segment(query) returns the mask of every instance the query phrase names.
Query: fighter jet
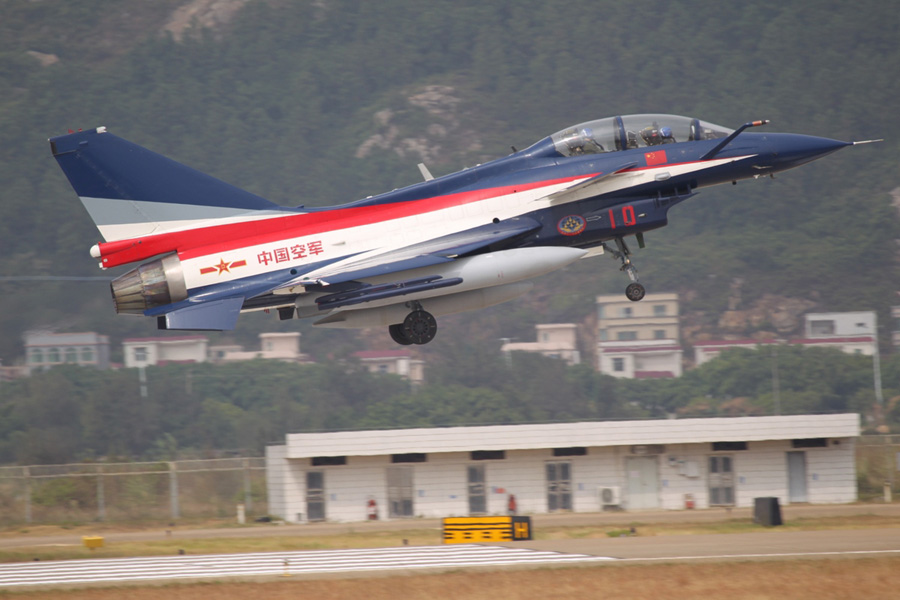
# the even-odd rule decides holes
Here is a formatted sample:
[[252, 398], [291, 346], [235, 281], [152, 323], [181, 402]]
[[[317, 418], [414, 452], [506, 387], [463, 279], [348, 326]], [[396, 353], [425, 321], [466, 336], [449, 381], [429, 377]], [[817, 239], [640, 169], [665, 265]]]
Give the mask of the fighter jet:
[[315, 317], [315, 326], [341, 328], [386, 327], [394, 341], [403, 345], [428, 343], [436, 336], [438, 316], [496, 305], [529, 292], [533, 279], [579, 260], [609, 252], [631, 280], [624, 293], [636, 302], [645, 296], [626, 238], [644, 247], [644, 233], [667, 225], [668, 210], [709, 186], [767, 176], [799, 166], [855, 143], [797, 134], [745, 132], [769, 121], [752, 121], [734, 130], [693, 118], [660, 113], [609, 117], [566, 128], [507, 156], [435, 179], [424, 164], [418, 166], [425, 181], [400, 189], [329, 208], [283, 207], [113, 135], [103, 127], [50, 138], [51, 151], [104, 238], [89, 251], [103, 269], [147, 260], [110, 283], [116, 312], [156, 318], [159, 329], [198, 330], [233, 330], [240, 312], [275, 309], [281, 319]]

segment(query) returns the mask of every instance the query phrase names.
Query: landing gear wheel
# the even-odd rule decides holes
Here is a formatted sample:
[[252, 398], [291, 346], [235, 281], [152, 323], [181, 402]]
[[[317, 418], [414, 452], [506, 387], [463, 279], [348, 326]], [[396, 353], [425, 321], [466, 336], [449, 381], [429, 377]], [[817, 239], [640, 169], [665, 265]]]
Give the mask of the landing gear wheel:
[[628, 285], [625, 292], [627, 298], [633, 302], [640, 301], [645, 295], [645, 289], [643, 285], [637, 282], [633, 282]]
[[405, 336], [411, 343], [420, 345], [428, 343], [434, 338], [437, 331], [437, 324], [435, 319], [429, 312], [422, 310], [415, 310], [406, 317], [402, 325], [403, 332]]
[[411, 345], [413, 342], [407, 337], [402, 324], [394, 324], [389, 326], [389, 332], [392, 339], [397, 343], [403, 345]]

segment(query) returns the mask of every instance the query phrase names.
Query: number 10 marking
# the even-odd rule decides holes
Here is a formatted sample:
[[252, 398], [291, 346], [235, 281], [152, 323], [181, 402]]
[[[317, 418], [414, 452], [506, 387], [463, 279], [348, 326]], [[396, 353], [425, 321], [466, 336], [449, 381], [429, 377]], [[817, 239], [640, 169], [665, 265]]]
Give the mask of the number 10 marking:
[[[633, 206], [629, 205], [621, 207], [621, 214], [624, 227], [625, 226], [631, 226], [636, 224], [635, 212]], [[612, 230], [616, 228], [615, 214], [613, 208], [608, 210]]]

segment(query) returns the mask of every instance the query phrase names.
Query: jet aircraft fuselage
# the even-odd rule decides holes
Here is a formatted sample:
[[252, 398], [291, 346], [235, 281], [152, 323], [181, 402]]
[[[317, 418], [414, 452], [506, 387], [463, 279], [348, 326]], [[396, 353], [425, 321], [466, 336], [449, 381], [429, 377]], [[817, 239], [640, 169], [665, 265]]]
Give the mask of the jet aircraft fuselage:
[[277, 309], [281, 318], [318, 317], [315, 325], [330, 327], [386, 326], [397, 343], [428, 343], [437, 330], [434, 316], [493, 305], [527, 293], [531, 279], [608, 249], [631, 279], [625, 295], [636, 302], [644, 296], [625, 238], [632, 235], [643, 248], [645, 232], [667, 225], [668, 210], [708, 186], [769, 175], [793, 168], [847, 146], [849, 142], [795, 134], [744, 132], [765, 122], [751, 122], [734, 131], [696, 119], [663, 114], [613, 117], [572, 126], [503, 158], [434, 179], [422, 165], [425, 182], [344, 205], [327, 208], [282, 207], [98, 129], [51, 138], [51, 150], [105, 239], [90, 249], [103, 268], [150, 260], [113, 281], [112, 290], [117, 312], [157, 317], [160, 329], [231, 330], [241, 310]]

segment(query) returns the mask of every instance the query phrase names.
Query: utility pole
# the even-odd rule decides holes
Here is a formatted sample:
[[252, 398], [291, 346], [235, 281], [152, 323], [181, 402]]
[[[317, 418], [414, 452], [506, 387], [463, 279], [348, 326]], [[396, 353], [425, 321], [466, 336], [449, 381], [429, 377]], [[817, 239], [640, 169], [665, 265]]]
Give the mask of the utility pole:
[[779, 375], [777, 361], [777, 345], [773, 343], [772, 348], [771, 357], [772, 377], [772, 381], [774, 401], [774, 411], [775, 415], [781, 415], [780, 388]]
[[510, 350], [503, 350], [503, 346], [504, 347], [517, 338], [502, 337], [504, 338], [499, 338], [502, 343], [501, 350], [504, 356], [504, 360], [507, 366], [510, 367], [512, 366], [512, 358]]
[[880, 358], [879, 341], [877, 319], [877, 313], [874, 313], [874, 350], [873, 359], [874, 381], [875, 399], [880, 411], [883, 415], [884, 403], [882, 388]]

